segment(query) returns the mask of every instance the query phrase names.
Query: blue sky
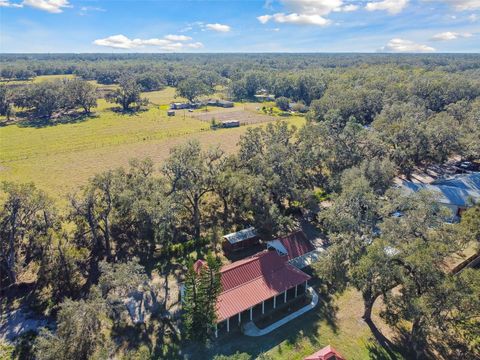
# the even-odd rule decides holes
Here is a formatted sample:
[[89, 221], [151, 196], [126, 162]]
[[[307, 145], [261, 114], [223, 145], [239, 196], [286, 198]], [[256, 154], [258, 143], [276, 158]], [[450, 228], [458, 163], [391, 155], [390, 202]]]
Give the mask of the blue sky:
[[174, 1], [160, 0], [139, 1], [123, 0], [0, 0], [0, 52], [237, 52], [473, 52], [480, 53], [480, 0], [236, 0], [211, 1], [207, 0]]

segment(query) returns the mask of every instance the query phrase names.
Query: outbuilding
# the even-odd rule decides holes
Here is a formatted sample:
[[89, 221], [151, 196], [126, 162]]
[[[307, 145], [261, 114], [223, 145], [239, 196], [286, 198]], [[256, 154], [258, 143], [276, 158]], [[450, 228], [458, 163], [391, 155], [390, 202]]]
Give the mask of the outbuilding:
[[229, 253], [242, 250], [246, 248], [251, 247], [258, 244], [260, 239], [254, 227], [250, 227], [234, 233], [231, 233], [223, 236], [223, 241], [222, 246], [225, 252]]
[[227, 128], [239, 127], [240, 125], [240, 121], [236, 120], [230, 120], [228, 121], [223, 121], [222, 123], [222, 127]]
[[345, 360], [345, 358], [335, 349], [332, 346], [328, 345], [317, 352], [311, 355], [303, 359], [305, 360]]

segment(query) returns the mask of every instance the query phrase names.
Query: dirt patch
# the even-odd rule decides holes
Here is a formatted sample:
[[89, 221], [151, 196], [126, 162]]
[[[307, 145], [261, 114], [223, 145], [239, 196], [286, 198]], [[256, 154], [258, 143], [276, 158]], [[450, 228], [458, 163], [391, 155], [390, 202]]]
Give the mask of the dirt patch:
[[241, 125], [245, 125], [261, 123], [273, 121], [279, 118], [262, 114], [257, 112], [246, 110], [237, 110], [231, 111], [219, 110], [217, 111], [211, 111], [203, 113], [193, 113], [191, 116], [202, 121], [211, 122], [213, 117], [217, 122], [220, 122], [234, 120], [239, 121]]

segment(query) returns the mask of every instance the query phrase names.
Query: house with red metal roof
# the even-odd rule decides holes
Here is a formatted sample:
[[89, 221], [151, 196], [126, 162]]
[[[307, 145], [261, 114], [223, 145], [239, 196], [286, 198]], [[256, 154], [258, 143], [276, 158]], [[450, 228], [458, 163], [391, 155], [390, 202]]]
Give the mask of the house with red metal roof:
[[300, 230], [286, 236], [267, 242], [267, 249], [275, 249], [278, 253], [287, 257], [289, 263], [300, 269], [302, 269], [318, 259], [318, 257], [323, 249], [321, 248], [316, 248], [307, 238], [304, 232]]
[[346, 360], [339, 352], [329, 345], [319, 351], [303, 359], [306, 360]]
[[289, 263], [287, 256], [274, 251], [267, 250], [245, 259], [221, 267], [221, 277], [222, 291], [217, 300], [217, 336], [219, 328], [225, 328], [228, 333], [233, 326], [240, 327], [243, 321], [251, 321], [255, 318], [260, 317], [267, 311], [271, 311], [281, 304], [285, 304], [306, 291], [310, 276]]

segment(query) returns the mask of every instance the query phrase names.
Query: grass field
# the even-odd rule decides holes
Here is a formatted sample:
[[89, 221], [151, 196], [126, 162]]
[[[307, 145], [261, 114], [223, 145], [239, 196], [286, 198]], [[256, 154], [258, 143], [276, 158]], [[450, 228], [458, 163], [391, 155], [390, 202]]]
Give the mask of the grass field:
[[[62, 198], [65, 194], [74, 192], [94, 174], [104, 170], [128, 164], [129, 159], [136, 158], [150, 157], [159, 164], [168, 156], [170, 148], [195, 137], [204, 145], [220, 145], [225, 151], [230, 152], [234, 150], [241, 134], [245, 132], [247, 127], [217, 130], [211, 130], [209, 124], [188, 116], [167, 117], [166, 112], [167, 104], [174, 100], [175, 89], [168, 88], [164, 90], [143, 94], [151, 99], [152, 103], [148, 110], [134, 114], [122, 114], [111, 110], [115, 106], [100, 98], [94, 116], [78, 120], [74, 122], [38, 126], [17, 124], [0, 127], [0, 181], [33, 182], [56, 198]], [[301, 125], [304, 121], [301, 117], [287, 120], [293, 124]]]

